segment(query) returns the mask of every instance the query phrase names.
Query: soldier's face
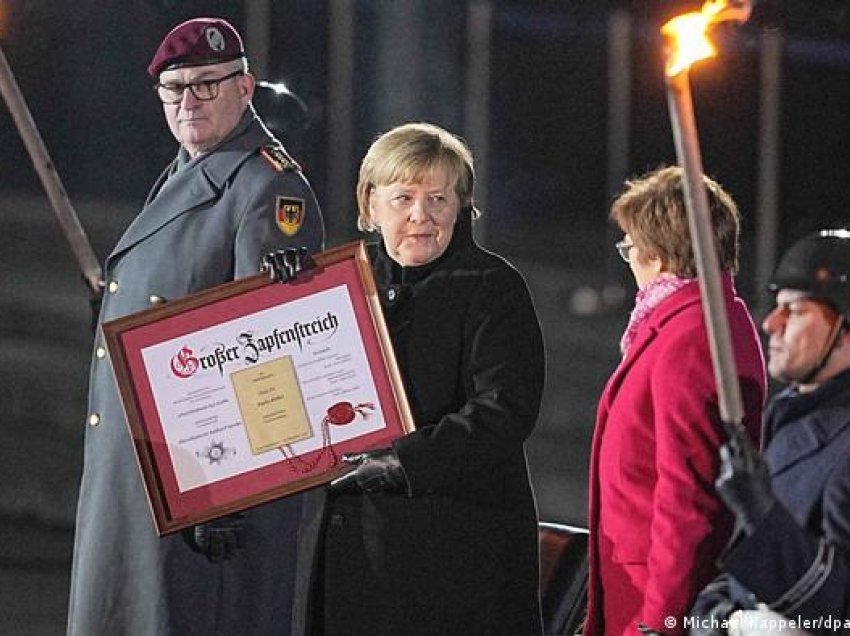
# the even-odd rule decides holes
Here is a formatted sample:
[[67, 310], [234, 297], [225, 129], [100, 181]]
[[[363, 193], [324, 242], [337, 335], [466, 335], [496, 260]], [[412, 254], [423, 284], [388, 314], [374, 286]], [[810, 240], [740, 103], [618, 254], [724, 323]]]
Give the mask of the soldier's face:
[[[218, 83], [218, 95], [212, 100], [199, 100], [190, 89], [184, 90], [182, 98], [177, 104], [163, 104], [164, 113], [170, 130], [179, 143], [184, 146], [192, 157], [209, 150], [223, 140], [235, 127], [252, 98], [255, 82], [250, 73], [235, 76]], [[239, 68], [230, 62], [211, 65], [168, 70], [161, 73], [160, 84], [188, 84], [197, 82], [215, 80], [231, 73]]]
[[784, 382], [792, 382], [804, 378], [814, 367], [822, 355], [829, 340], [836, 316], [823, 304], [807, 298], [805, 293], [797, 290], [783, 289], [777, 293], [775, 307], [765, 318], [761, 326], [769, 337], [768, 348], [768, 371], [772, 377]]
[[445, 169], [440, 167], [422, 176], [421, 180], [414, 183], [399, 182], [375, 186], [370, 194], [368, 207], [372, 222], [380, 231], [386, 249], [391, 258], [403, 266], [414, 266], [426, 264], [436, 259], [444, 253], [451, 239], [459, 209], [459, 204], [455, 189], [455, 181], [449, 177]]

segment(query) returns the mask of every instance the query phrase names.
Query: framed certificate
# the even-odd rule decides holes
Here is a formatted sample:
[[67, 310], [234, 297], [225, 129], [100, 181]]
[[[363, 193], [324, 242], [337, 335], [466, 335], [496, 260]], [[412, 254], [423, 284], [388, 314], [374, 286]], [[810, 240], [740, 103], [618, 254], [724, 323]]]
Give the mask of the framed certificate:
[[414, 427], [378, 299], [364, 243], [354, 242], [313, 256], [317, 266], [285, 284], [271, 282], [262, 274], [226, 284], [102, 325], [157, 530], [162, 535], [325, 483], [351, 469], [339, 461], [343, 452], [382, 448]]

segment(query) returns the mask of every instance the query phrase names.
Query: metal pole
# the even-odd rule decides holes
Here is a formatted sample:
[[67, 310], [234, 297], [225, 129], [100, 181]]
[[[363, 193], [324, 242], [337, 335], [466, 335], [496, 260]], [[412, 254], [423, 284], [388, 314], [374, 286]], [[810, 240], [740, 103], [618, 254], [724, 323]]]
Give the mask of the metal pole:
[[270, 0], [246, 0], [245, 5], [246, 27], [246, 45], [251, 63], [252, 73], [257, 77], [269, 77], [270, 42], [271, 36], [271, 7]]
[[[631, 15], [626, 9], [614, 9], [608, 17], [607, 35], [608, 103], [607, 128], [607, 195], [613, 198], [621, 188], [628, 171], [630, 148], [631, 80], [631, 46], [632, 42]], [[619, 261], [615, 253], [611, 250], [612, 256]]]
[[468, 5], [467, 20], [467, 74], [464, 107], [464, 128], [467, 140], [475, 153], [476, 185], [475, 201], [485, 214], [474, 224], [477, 241], [486, 245], [488, 221], [486, 211], [489, 164], [490, 106], [489, 99], [491, 64], [491, 37], [493, 8], [491, 0], [475, 0]]
[[0, 90], [47, 194], [65, 236], [68, 241], [85, 280], [93, 295], [100, 295], [102, 273], [100, 265], [46, 148], [3, 51], [0, 46]]
[[[776, 263], [778, 227], [779, 156], [780, 97], [782, 37], [778, 31], [772, 30], [764, 33], [761, 37], [759, 109], [758, 176], [757, 201], [756, 280], [757, 291], [761, 292], [765, 289]], [[758, 295], [760, 313], [764, 316], [767, 312], [764, 293]]]
[[722, 282], [716, 249], [714, 244], [708, 200], [703, 180], [703, 170], [688, 73], [684, 71], [671, 77], [667, 75], [667, 99], [678, 161], [684, 172], [684, 191], [690, 231], [697, 271], [715, 378], [717, 384], [720, 415], [725, 424], [741, 425], [743, 418], [742, 400], [732, 348], [728, 320], [722, 290]]
[[328, 144], [327, 205], [323, 206], [328, 224], [328, 234], [332, 239], [331, 244], [339, 242], [351, 235], [355, 214], [352, 210], [354, 203], [354, 153], [353, 149], [354, 91], [353, 77], [354, 73], [354, 11], [353, 0], [332, 0], [330, 4], [329, 29], [328, 100]]
[[[630, 124], [632, 96], [631, 84], [632, 42], [632, 19], [629, 10], [617, 8], [609, 14], [607, 24], [607, 106], [607, 189], [606, 193], [609, 202], [613, 200], [627, 176], [630, 156]], [[614, 250], [605, 250], [605, 261], [607, 276], [611, 290], [619, 291], [624, 289], [621, 283], [626, 275], [621, 262]], [[614, 224], [605, 223], [606, 246], [619, 240], [619, 230]]]

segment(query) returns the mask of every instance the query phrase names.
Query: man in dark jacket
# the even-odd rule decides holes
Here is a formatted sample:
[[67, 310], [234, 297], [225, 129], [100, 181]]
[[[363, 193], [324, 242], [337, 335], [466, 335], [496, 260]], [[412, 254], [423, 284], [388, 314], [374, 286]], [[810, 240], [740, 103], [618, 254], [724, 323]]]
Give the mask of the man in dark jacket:
[[[154, 185], [145, 205], [106, 260], [104, 294], [99, 319], [101, 323], [256, 272], [263, 255], [275, 249], [305, 246], [312, 252], [322, 250], [324, 233], [319, 207], [309, 184], [298, 167], [257, 116], [251, 104], [255, 81], [248, 71], [241, 40], [233, 26], [220, 19], [201, 18], [181, 23], [164, 38], [149, 67], [169, 128], [180, 145], [179, 152]], [[300, 497], [292, 497], [266, 504], [245, 513], [164, 537], [157, 536], [103, 338], [98, 329], [92, 359], [83, 473], [78, 508], [67, 633], [82, 636], [201, 634], [286, 634], [290, 613], [296, 526], [300, 513]]]
[[766, 414], [764, 433], [764, 460], [743, 437], [733, 436], [721, 451], [722, 465], [716, 488], [737, 517], [738, 534], [723, 562], [724, 573], [702, 592], [694, 608], [692, 634], [750, 633], [773, 625], [774, 633], [846, 633], [850, 625], [850, 424], [850, 230], [826, 230], [806, 236], [795, 244], [781, 260], [770, 287], [776, 294], [776, 306], [762, 324], [769, 337], [769, 371], [772, 377], [790, 385], [772, 399]]

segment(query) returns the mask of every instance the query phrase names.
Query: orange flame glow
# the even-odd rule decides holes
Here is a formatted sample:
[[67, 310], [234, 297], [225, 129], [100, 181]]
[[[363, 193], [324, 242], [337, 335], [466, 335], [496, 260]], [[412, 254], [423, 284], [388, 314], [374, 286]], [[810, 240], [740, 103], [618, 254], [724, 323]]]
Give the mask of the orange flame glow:
[[666, 74], [671, 77], [687, 70], [693, 63], [716, 55], [716, 49], [707, 36], [707, 31], [710, 25], [725, 21], [745, 22], [749, 17], [751, 10], [751, 2], [745, 1], [707, 0], [698, 12], [693, 12], [674, 17], [662, 26], [661, 31], [668, 40]]

